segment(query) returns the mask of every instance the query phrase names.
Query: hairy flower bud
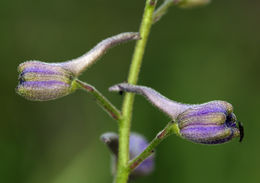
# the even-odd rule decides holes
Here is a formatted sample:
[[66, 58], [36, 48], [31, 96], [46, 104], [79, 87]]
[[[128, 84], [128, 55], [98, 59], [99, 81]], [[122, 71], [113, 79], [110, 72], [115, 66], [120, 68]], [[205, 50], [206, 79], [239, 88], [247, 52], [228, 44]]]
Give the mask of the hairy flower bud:
[[[134, 159], [137, 155], [138, 155], [148, 146], [148, 142], [147, 141], [142, 135], [134, 132], [130, 134], [129, 145], [129, 152], [130, 160]], [[101, 136], [101, 140], [107, 145], [114, 156], [113, 158], [112, 167], [112, 173], [115, 174], [116, 172], [116, 165], [118, 154], [118, 135], [115, 133], [108, 132], [110, 133], [106, 133]], [[153, 171], [154, 167], [154, 155], [152, 155], [146, 159], [136, 168], [134, 170], [131, 174], [131, 177], [134, 178], [138, 176], [145, 176], [149, 174]]]
[[232, 139], [232, 138], [240, 136], [240, 132], [236, 122], [237, 122], [236, 116], [234, 115], [232, 105], [226, 102], [222, 101], [214, 101], [200, 105], [196, 105], [186, 110], [182, 113], [178, 115], [177, 120], [176, 119], [179, 129], [180, 136], [186, 139], [196, 143], [209, 144], [218, 144], [226, 142]]
[[42, 101], [51, 100], [62, 97], [69, 94], [75, 90], [76, 86], [73, 81], [74, 75], [69, 71], [63, 68], [61, 65], [57, 64], [46, 63], [38, 61], [29, 61], [19, 65], [18, 69], [19, 75], [19, 83], [16, 90], [18, 94], [24, 97], [29, 100], [36, 101]]
[[28, 61], [23, 63], [18, 66], [19, 78], [19, 83], [17, 87], [17, 93], [29, 100], [38, 101], [43, 101], [56, 99], [64, 96], [69, 94], [74, 91], [77, 87], [75, 80], [85, 69], [89, 67], [94, 63], [111, 48], [121, 43], [124, 43], [131, 40], [135, 40], [140, 39], [139, 33], [131, 32], [126, 32], [108, 38], [102, 41], [87, 53], [75, 59], [58, 63], [49, 63], [38, 61]]
[[232, 138], [240, 136], [240, 143], [242, 140], [244, 135], [242, 123], [238, 122], [234, 114], [232, 105], [227, 102], [223, 101], [212, 101], [207, 103], [201, 104], [184, 104], [170, 100], [151, 88], [143, 86], [132, 85], [126, 83], [122, 83], [113, 86], [108, 89], [111, 91], [126, 92], [130, 92], [142, 95], [150, 102], [156, 107], [161, 110], [172, 118], [175, 132], [182, 137], [193, 142], [204, 144], [219, 144], [227, 142], [231, 140]]
[[208, 4], [212, 1], [210, 0], [184, 0], [179, 3], [180, 5], [180, 7], [185, 8], [191, 8], [201, 6], [203, 6]]

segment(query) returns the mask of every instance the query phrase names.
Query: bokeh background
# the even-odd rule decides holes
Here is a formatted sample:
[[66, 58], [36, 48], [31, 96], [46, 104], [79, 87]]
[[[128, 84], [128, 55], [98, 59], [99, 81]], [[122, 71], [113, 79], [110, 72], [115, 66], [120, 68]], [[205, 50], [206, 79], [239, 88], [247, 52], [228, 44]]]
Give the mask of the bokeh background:
[[[117, 131], [117, 125], [94, 101], [90, 95], [80, 90], [59, 100], [46, 102], [30, 102], [14, 93], [17, 82], [17, 65], [26, 60], [35, 59], [51, 62], [56, 62], [74, 58], [86, 52], [103, 39], [121, 32], [138, 30], [144, 6], [144, 0], [125, 1], [119, 0], [108, 1], [104, 0], [87, 1], [83, 0], [0, 0], [0, 42], [1, 62], [0, 81], [1, 85], [0, 148], [0, 183], [91, 183], [112, 182], [110, 171], [110, 157], [109, 152], [99, 139], [101, 134], [108, 131]], [[216, 146], [207, 146], [190, 143], [172, 135], [158, 147], [156, 157], [156, 168], [153, 175], [134, 181], [138, 183], [176, 182], [181, 183], [197, 182], [202, 183], [245, 183], [260, 183], [260, 123], [259, 119], [260, 85], [260, 18], [260, 1], [224, 0], [215, 0], [207, 7], [190, 10], [184, 10], [173, 7], [161, 21], [155, 24], [150, 35], [138, 84], [146, 85], [154, 88], [169, 98], [188, 103], [200, 103], [216, 99], [226, 100], [234, 105], [235, 113], [245, 126], [245, 140], [240, 144], [237, 139], [227, 144]], [[106, 90], [109, 86], [126, 80], [135, 42], [132, 42], [113, 49], [79, 78], [94, 85], [120, 108], [122, 97]], [[150, 141], [161, 130], [170, 119], [154, 108], [141, 97], [137, 95], [134, 106], [132, 130], [144, 134]]]

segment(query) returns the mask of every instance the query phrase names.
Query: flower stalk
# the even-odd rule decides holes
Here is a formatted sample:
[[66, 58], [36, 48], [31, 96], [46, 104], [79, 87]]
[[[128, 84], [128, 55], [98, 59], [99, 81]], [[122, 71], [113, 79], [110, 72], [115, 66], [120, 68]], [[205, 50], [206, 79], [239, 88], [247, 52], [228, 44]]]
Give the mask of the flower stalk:
[[116, 120], [120, 120], [121, 118], [121, 112], [105, 97], [99, 92], [96, 88], [89, 84], [81, 81], [77, 79], [75, 81], [80, 88], [86, 91], [92, 95], [93, 96], [94, 96], [97, 101], [97, 102], [112, 118]]
[[[134, 94], [127, 93], [124, 98], [122, 109], [122, 120], [119, 121], [119, 152], [118, 157], [117, 174], [115, 178], [115, 183], [126, 183], [128, 179], [130, 172], [128, 168], [129, 154], [129, 142], [130, 130], [132, 114], [134, 98]], [[148, 38], [153, 21], [153, 14], [157, 1], [158, 0], [146, 0], [146, 4], [141, 24], [139, 33], [140, 33], [141, 40], [138, 40], [136, 44], [131, 64], [128, 77], [128, 83], [135, 84], [137, 83], [143, 57]]]
[[168, 123], [166, 127], [160, 132], [156, 135], [156, 136], [150, 143], [145, 150], [131, 161], [129, 162], [128, 167], [129, 170], [132, 171], [136, 168], [146, 159], [154, 153], [154, 149], [165, 139], [169, 136], [173, 134], [175, 132], [176, 134], [180, 133], [178, 132], [178, 128], [176, 128], [176, 123], [172, 122]]

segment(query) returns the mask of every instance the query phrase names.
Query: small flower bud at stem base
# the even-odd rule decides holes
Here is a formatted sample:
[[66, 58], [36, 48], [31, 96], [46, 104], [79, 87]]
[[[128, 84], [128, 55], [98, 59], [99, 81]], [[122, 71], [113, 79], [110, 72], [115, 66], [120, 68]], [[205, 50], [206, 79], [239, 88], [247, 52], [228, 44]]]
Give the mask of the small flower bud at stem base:
[[[148, 142], [147, 141], [143, 136], [137, 133], [132, 132], [130, 135], [129, 144], [129, 148], [130, 160], [131, 160], [137, 156], [148, 146]], [[138, 165], [140, 166], [135, 167], [130, 176], [131, 178], [135, 178], [141, 176], [145, 176], [149, 174], [153, 171], [154, 167], [154, 156], [152, 155], [146, 159], [139, 164]], [[101, 140], [105, 143], [113, 154], [114, 156], [113, 160], [117, 162], [118, 152], [118, 135], [114, 133], [110, 132], [106, 133], [101, 136]], [[112, 171], [114, 175], [115, 173], [116, 167], [116, 162], [113, 162]]]

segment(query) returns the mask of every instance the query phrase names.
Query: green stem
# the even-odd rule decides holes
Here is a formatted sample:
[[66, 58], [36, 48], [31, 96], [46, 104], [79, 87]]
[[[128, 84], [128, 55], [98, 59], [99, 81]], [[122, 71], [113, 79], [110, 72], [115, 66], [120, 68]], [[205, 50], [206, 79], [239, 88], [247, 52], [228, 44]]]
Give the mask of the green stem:
[[121, 118], [121, 114], [119, 110], [106, 98], [94, 87], [89, 84], [88, 84], [77, 79], [75, 80], [78, 86], [83, 89], [89, 93], [93, 96], [94, 96], [97, 101], [100, 105], [110, 116], [116, 120], [120, 120]]
[[[128, 179], [129, 173], [128, 165], [129, 157], [129, 139], [131, 122], [133, 105], [134, 99], [134, 94], [126, 93], [123, 103], [122, 110], [122, 120], [119, 121], [119, 149], [117, 169], [117, 174], [115, 178], [115, 183], [126, 183]], [[153, 21], [152, 17], [157, 1], [158, 0], [146, 0], [146, 3], [144, 12], [143, 17], [140, 28], [140, 35], [142, 39], [137, 41], [132, 60], [129, 72], [128, 79], [128, 83], [135, 84], [137, 83], [141, 65], [146, 45], [147, 41]]]
[[155, 147], [157, 147], [165, 138], [174, 133], [178, 134], [178, 128], [176, 123], [171, 122], [169, 123], [168, 123], [166, 127], [160, 132], [156, 135], [156, 136], [146, 148], [144, 151], [132, 160], [129, 163], [128, 168], [132, 171], [137, 167], [147, 158], [154, 152]]

